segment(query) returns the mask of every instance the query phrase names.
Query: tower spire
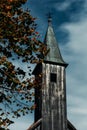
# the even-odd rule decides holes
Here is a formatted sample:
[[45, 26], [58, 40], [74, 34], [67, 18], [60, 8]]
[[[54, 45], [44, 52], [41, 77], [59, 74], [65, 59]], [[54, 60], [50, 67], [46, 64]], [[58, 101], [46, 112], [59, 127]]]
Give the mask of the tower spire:
[[50, 49], [49, 53], [47, 55], [44, 60], [48, 62], [52, 62], [63, 65], [67, 66], [67, 65], [64, 61], [60, 52], [60, 50], [56, 39], [52, 25], [52, 20], [51, 13], [49, 13], [48, 16], [48, 26], [44, 41], [44, 42], [47, 46], [47, 49]]

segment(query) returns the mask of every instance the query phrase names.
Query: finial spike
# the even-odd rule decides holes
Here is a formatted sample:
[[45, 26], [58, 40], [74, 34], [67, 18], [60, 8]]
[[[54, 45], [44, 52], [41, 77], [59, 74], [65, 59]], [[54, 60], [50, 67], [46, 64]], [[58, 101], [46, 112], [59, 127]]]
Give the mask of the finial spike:
[[52, 13], [49, 12], [47, 15], [48, 17], [48, 24], [51, 25], [52, 21]]

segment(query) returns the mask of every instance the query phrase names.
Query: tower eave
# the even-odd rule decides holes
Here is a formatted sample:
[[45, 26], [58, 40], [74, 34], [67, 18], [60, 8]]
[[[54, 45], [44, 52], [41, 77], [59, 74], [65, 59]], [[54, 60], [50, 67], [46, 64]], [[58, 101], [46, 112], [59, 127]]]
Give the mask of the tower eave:
[[37, 74], [41, 73], [42, 69], [42, 64], [40, 63], [38, 63], [35, 67], [32, 73], [33, 75], [37, 75]]
[[[40, 64], [37, 64], [32, 73], [33, 75], [37, 75], [37, 74], [41, 73], [42, 69], [42, 63], [38, 63]], [[66, 68], [68, 65], [68, 63], [64, 63], [66, 62], [62, 63], [55, 62], [44, 60], [43, 64], [44, 63], [46, 63], [55, 65], [64, 66]]]
[[52, 61], [44, 60], [44, 63], [47, 63], [55, 65], [64, 66], [66, 68], [68, 65], [68, 63], [64, 62], [65, 63], [60, 62], [56, 62]]

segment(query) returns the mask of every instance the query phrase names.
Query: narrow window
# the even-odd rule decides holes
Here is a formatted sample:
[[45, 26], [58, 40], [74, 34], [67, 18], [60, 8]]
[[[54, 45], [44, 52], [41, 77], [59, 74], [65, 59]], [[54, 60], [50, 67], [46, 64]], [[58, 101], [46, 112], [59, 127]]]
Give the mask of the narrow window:
[[51, 82], [55, 82], [56, 84], [57, 80], [57, 75], [55, 73], [51, 73], [50, 76], [50, 80]]

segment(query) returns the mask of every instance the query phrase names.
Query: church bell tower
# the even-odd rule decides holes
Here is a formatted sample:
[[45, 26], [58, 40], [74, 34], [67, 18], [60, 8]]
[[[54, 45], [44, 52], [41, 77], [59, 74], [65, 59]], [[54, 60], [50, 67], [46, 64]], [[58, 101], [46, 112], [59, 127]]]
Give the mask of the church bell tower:
[[47, 55], [44, 59], [44, 62], [40, 64], [37, 65], [34, 70], [33, 73], [34, 74], [36, 79], [40, 73], [42, 73], [42, 77], [41, 81], [42, 86], [35, 89], [35, 102], [37, 106], [35, 110], [35, 122], [42, 117], [42, 130], [67, 130], [67, 118], [66, 101], [66, 77], [65, 70], [68, 64], [64, 62], [63, 58], [62, 58], [58, 44], [56, 39], [55, 36], [52, 25], [52, 21], [51, 17], [49, 17], [48, 22], [48, 26], [44, 41], [44, 45], [45, 43], [47, 45], [47, 49], [49, 49], [49, 51]]

